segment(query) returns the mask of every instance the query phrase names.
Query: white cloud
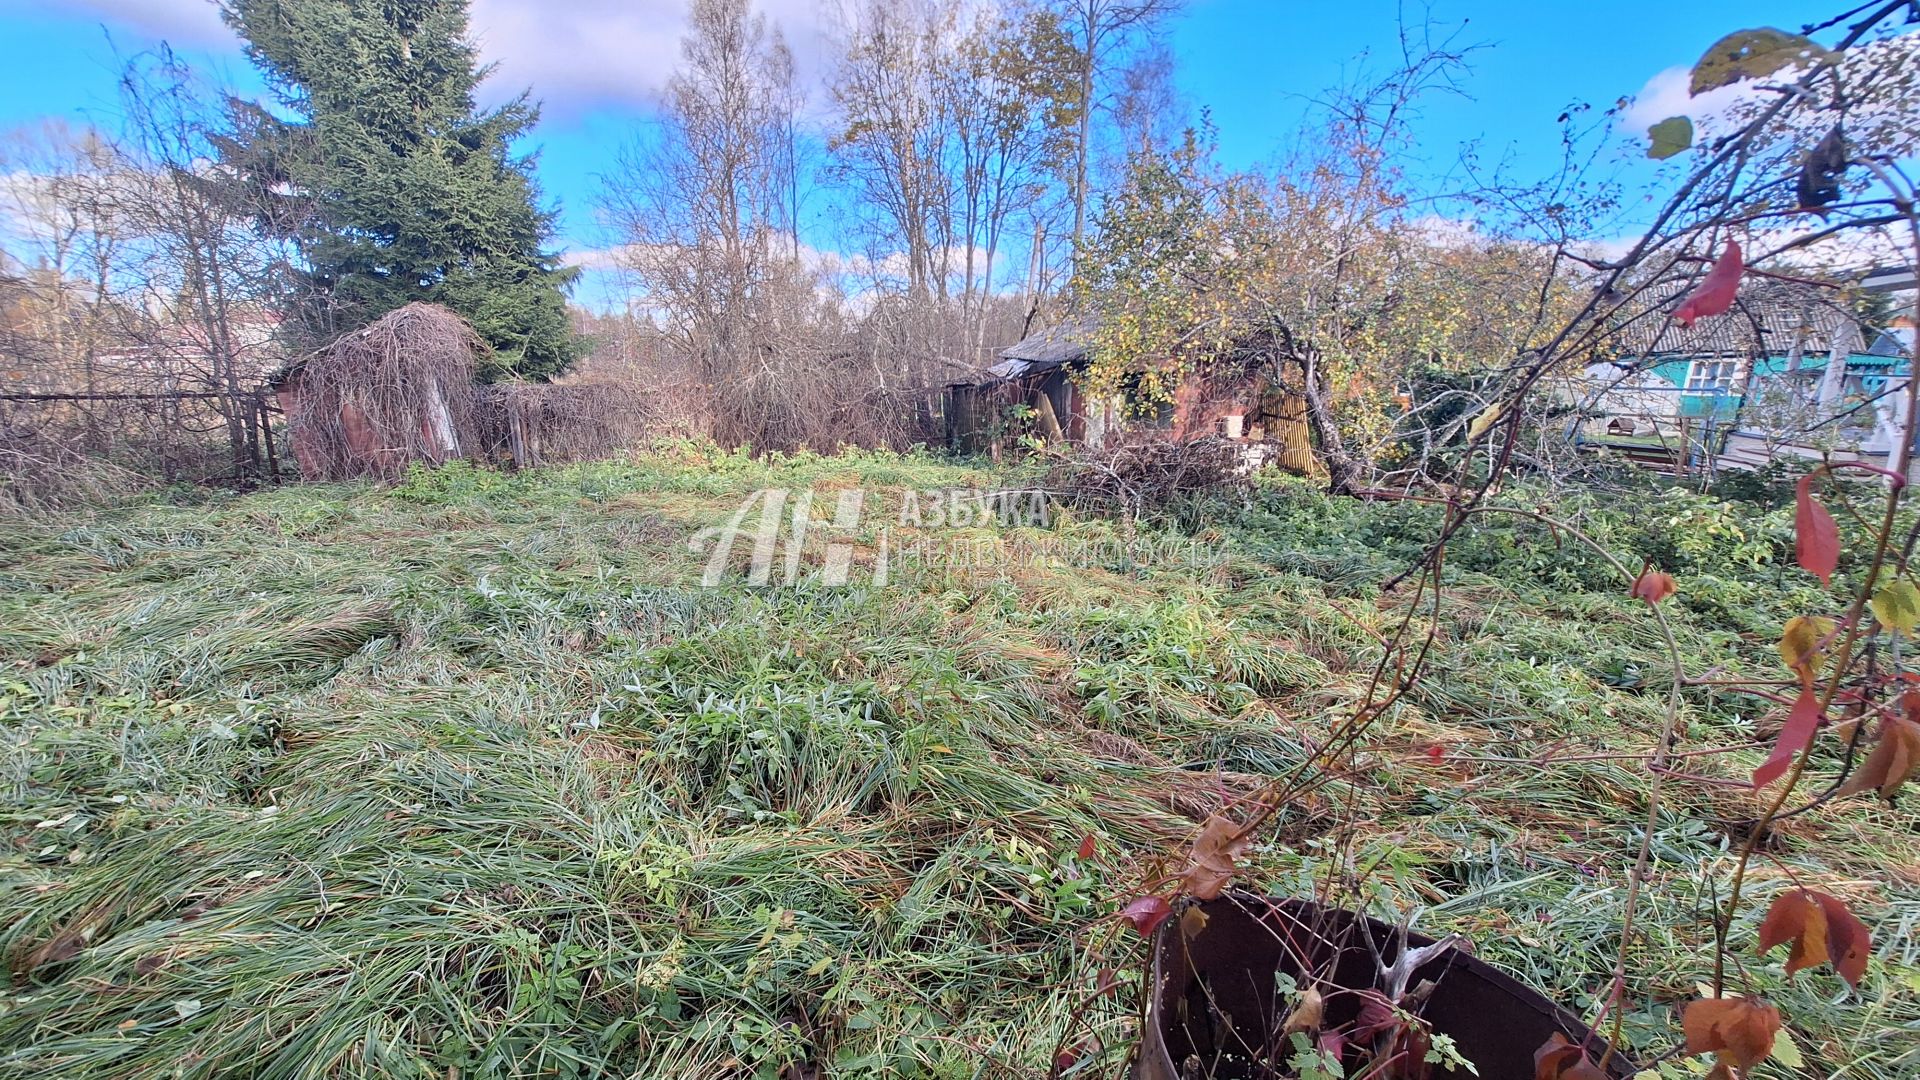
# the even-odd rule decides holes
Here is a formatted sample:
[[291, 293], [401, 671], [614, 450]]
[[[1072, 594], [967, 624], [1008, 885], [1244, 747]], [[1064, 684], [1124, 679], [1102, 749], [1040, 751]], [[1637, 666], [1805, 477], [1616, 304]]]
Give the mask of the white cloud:
[[[1781, 254], [1780, 261], [1784, 266], [1841, 272], [1856, 272], [1885, 267], [1904, 267], [1913, 255], [1902, 232], [1883, 227], [1854, 229], [1832, 234]], [[1820, 223], [1769, 230], [1755, 237], [1751, 245], [1756, 262], [1789, 244], [1812, 234], [1825, 225]]]
[[1681, 66], [1666, 69], [1653, 76], [1633, 98], [1618, 119], [1622, 127], [1643, 139], [1651, 126], [1670, 117], [1685, 116], [1690, 118], [1698, 131], [1710, 133], [1723, 123], [1738, 104], [1761, 93], [1754, 82], [1744, 82], [1708, 91], [1696, 97], [1690, 93], [1691, 68]]
[[563, 265], [587, 271], [614, 271], [631, 265], [634, 258], [640, 251], [639, 245], [618, 245], [613, 247], [570, 251], [563, 254], [561, 260]]
[[[680, 60], [681, 40], [687, 29], [688, 8], [685, 0], [473, 0], [472, 31], [485, 59], [499, 65], [490, 88], [498, 94], [515, 94], [527, 88], [551, 110], [564, 113], [605, 105], [649, 105], [656, 101]], [[832, 5], [816, 0], [755, 0], [754, 7], [783, 36], [795, 56], [799, 84], [807, 87], [823, 61]]]
[[[686, 0], [473, 0], [470, 28], [485, 61], [499, 65], [488, 89], [499, 99], [529, 90], [555, 112], [568, 113], [605, 105], [645, 105], [655, 100], [678, 62], [688, 14]], [[223, 24], [213, 0], [53, 0], [53, 10], [183, 46], [239, 47], [235, 35]], [[754, 7], [782, 32], [794, 54], [803, 86], [822, 62], [831, 5], [817, 0], [757, 0]], [[16, 0], [0, 0], [0, 7], [11, 6]]]
[[[495, 89], [513, 93], [530, 86], [535, 97], [562, 111], [608, 104], [648, 104], [659, 95], [678, 62], [688, 14], [685, 0], [489, 0], [474, 0], [471, 26], [486, 58], [499, 64]], [[804, 87], [822, 62], [831, 6], [818, 0], [758, 0], [753, 6], [784, 36], [795, 57], [800, 82]]]
[[564, 3], [546, 3], [541, 0], [475, 0], [472, 13], [472, 33], [485, 59], [499, 66], [488, 88], [503, 96], [531, 88], [534, 98], [561, 112], [607, 104], [644, 104], [658, 94], [677, 61], [687, 11], [679, 0], [568, 0]]
[[1641, 234], [1635, 234], [1587, 241], [1571, 245], [1572, 250], [1577, 254], [1589, 258], [1605, 261], [1616, 261], [1624, 258], [1633, 251], [1642, 238]]
[[1470, 219], [1451, 217], [1440, 214], [1426, 214], [1413, 219], [1406, 224], [1408, 230], [1430, 244], [1443, 249], [1460, 250], [1475, 248], [1483, 243], [1484, 239], [1479, 232], [1477, 222]]
[[120, 24], [145, 36], [183, 46], [222, 45], [237, 45], [237, 38], [224, 24], [213, 0], [53, 0], [52, 9], [84, 18]]

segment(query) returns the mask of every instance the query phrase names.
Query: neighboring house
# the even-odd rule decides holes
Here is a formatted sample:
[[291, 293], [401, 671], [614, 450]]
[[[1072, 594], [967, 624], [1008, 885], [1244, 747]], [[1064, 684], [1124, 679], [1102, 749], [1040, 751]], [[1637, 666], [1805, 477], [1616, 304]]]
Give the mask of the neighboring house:
[[1245, 366], [1226, 362], [1202, 365], [1183, 380], [1172, 401], [1143, 408], [1125, 398], [1099, 399], [1088, 396], [1075, 381], [1088, 362], [1098, 327], [1090, 317], [1077, 316], [1029, 336], [1000, 352], [1001, 360], [976, 379], [948, 384], [946, 411], [949, 447], [958, 453], [1000, 453], [1010, 440], [1029, 433], [1047, 441], [1096, 446], [1124, 432], [1139, 435], [1157, 432], [1172, 440], [1213, 434], [1247, 444], [1249, 465], [1274, 460], [1283, 468], [1306, 473], [1314, 467], [1303, 399]]
[[216, 343], [207, 326], [197, 322], [163, 323], [141, 328], [128, 343], [97, 357], [102, 371], [148, 387], [157, 380], [168, 390], [207, 390], [219, 388], [216, 380], [231, 376], [236, 386], [250, 391], [264, 383], [286, 360], [276, 338], [282, 319], [274, 312], [257, 306], [234, 307], [221, 330], [224, 341]]
[[1911, 333], [1864, 331], [1831, 290], [1766, 281], [1747, 287], [1733, 310], [1684, 329], [1671, 321], [1645, 318], [1618, 337], [1619, 360], [1589, 365], [1585, 416], [1578, 435], [1585, 444], [1622, 451], [1639, 460], [1681, 470], [1705, 467], [1754, 467], [1780, 457], [1817, 458], [1825, 454], [1884, 463], [1905, 425], [1905, 387], [1911, 368]]
[[1894, 318], [1890, 325], [1882, 330], [1875, 336], [1873, 345], [1869, 348], [1869, 352], [1881, 355], [1910, 357], [1914, 355], [1915, 328], [1912, 315], [1905, 315]]

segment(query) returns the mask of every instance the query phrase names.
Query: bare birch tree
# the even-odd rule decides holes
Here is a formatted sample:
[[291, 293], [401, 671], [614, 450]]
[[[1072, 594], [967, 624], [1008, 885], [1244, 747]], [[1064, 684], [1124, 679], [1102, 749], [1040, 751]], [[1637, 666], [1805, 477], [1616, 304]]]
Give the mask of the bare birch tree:
[[981, 10], [955, 0], [921, 0], [908, 6], [873, 0], [847, 18], [833, 92], [837, 112], [830, 171], [848, 190], [880, 287], [899, 286], [913, 302], [897, 313], [912, 323], [911, 338], [932, 354], [983, 359], [997, 287], [1005, 279], [996, 266], [1014, 231], [1049, 220], [1058, 204], [1056, 179], [1069, 159], [1074, 108], [1076, 52], [1057, 16], [1046, 9], [1013, 5]]
[[1072, 242], [1076, 252], [1084, 242], [1089, 197], [1096, 114], [1110, 110], [1114, 103], [1109, 76], [1124, 65], [1124, 58], [1133, 50], [1151, 41], [1153, 35], [1182, 5], [1180, 0], [1058, 0], [1061, 23], [1066, 27], [1076, 48], [1078, 92], [1074, 150], [1069, 185], [1072, 208]]
[[829, 348], [835, 314], [816, 288], [816, 273], [805, 264], [797, 213], [801, 190], [793, 59], [780, 33], [743, 0], [695, 0], [679, 68], [668, 85], [664, 115], [655, 138], [624, 153], [605, 190], [605, 209], [624, 241], [619, 259], [638, 287], [639, 303], [711, 396], [716, 438], [765, 446], [797, 445], [811, 441], [822, 384], [831, 382]]

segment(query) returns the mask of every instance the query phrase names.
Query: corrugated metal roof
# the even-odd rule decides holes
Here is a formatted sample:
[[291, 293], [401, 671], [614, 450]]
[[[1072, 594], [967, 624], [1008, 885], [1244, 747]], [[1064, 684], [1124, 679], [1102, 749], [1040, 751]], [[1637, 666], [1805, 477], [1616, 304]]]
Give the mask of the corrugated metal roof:
[[[1798, 337], [1803, 355], [1826, 354], [1838, 344], [1850, 352], [1860, 348], [1859, 331], [1850, 312], [1839, 305], [1837, 291], [1764, 280], [1744, 286], [1733, 308], [1724, 314], [1697, 320], [1691, 328], [1683, 328], [1666, 317], [1648, 316], [1621, 330], [1615, 340], [1624, 356], [1667, 355], [1697, 356], [1718, 355], [1787, 354]], [[1668, 311], [1677, 306], [1685, 289], [1677, 283], [1652, 301], [1656, 307]]]

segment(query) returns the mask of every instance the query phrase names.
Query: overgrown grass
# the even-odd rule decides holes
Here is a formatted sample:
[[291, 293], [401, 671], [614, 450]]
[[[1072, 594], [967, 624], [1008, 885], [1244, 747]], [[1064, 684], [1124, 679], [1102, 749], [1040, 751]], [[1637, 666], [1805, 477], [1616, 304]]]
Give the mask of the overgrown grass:
[[[901, 528], [893, 494], [861, 522], [850, 586], [748, 587], [740, 573], [709, 589], [688, 539], [764, 487], [834, 491], [985, 488], [1022, 479], [915, 456], [760, 458], [686, 446], [631, 461], [515, 475], [452, 467], [392, 487], [311, 486], [49, 519], [0, 538], [1, 886], [10, 987], [0, 1001], [0, 1074], [41, 1077], [254, 1076], [1039, 1076], [1095, 964], [1140, 961], [1093, 926], [1198, 820], [1301, 761], [1333, 715], [1354, 704], [1400, 601], [1376, 589], [1432, 532], [1429, 510], [1338, 501], [1281, 485], [1187, 533], [1133, 532], [1105, 520]], [[1580, 1009], [1603, 991], [1648, 779], [1638, 761], [1538, 761], [1648, 751], [1658, 729], [1663, 676], [1654, 629], [1596, 562], [1527, 525], [1477, 528], [1456, 550], [1434, 677], [1389, 722], [1335, 799], [1364, 823], [1357, 846], [1375, 912], [1472, 934], [1482, 953]], [[1791, 873], [1849, 897], [1877, 928], [1878, 957], [1857, 996], [1821, 972], [1781, 979], [1779, 956], [1745, 962], [1757, 985], [1780, 1001], [1813, 1075], [1904, 1077], [1920, 1072], [1917, 816], [1853, 798], [1792, 822], [1760, 875], [1763, 898]], [[1681, 573], [1679, 629], [1689, 657], [1759, 671], [1782, 619], [1817, 600], [1782, 563], [1783, 518], [1670, 495], [1632, 507], [1570, 498], [1560, 507], [1629, 557], [1650, 554]], [[1750, 792], [1676, 782], [1663, 819], [1646, 945], [1634, 953], [1632, 1038], [1651, 1057], [1674, 1039], [1673, 1008], [1711, 968], [1705, 911], [1731, 860], [1723, 824], [1757, 808]], [[1295, 807], [1260, 852], [1254, 881], [1275, 892], [1305, 892], [1329, 861], [1325, 807]], [[1753, 742], [1757, 702], [1690, 696], [1686, 748]], [[1118, 1002], [1095, 1018], [1116, 1062], [1131, 1022]], [[1710, 777], [1738, 776], [1758, 751], [1689, 764]], [[1100, 854], [1083, 866], [1073, 850], [1091, 832]], [[872, 584], [883, 541], [890, 582]]]

